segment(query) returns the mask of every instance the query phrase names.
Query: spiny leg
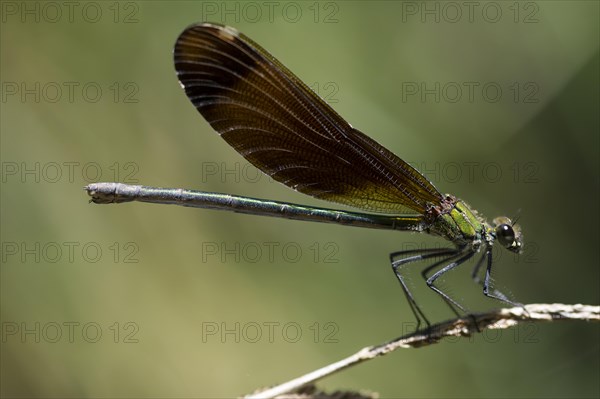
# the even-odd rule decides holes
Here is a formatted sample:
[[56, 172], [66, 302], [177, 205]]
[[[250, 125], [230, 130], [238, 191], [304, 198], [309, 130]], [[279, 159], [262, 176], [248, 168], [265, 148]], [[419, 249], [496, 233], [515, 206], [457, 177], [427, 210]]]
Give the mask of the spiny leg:
[[479, 260], [477, 262], [472, 271], [471, 276], [475, 283], [479, 284], [483, 284], [479, 276], [479, 272], [485, 260], [489, 255], [488, 254], [488, 250], [487, 247], [485, 251]]
[[[428, 275], [431, 270], [441, 267], [439, 266], [446, 263], [454, 259], [448, 258], [438, 262], [437, 262], [425, 268], [421, 273], [422, 278], [426, 281], [430, 278], [429, 277]], [[456, 307], [454, 306], [449, 302], [445, 300], [444, 299], [444, 303], [448, 305], [448, 306], [451, 310], [456, 316], [460, 316], [460, 314]], [[457, 256], [460, 255], [460, 251], [457, 255]]]
[[[482, 281], [479, 276], [479, 272], [485, 260], [488, 256], [488, 250], [487, 247], [483, 254], [479, 259], [474, 267], [472, 271], [471, 276], [475, 283], [483, 285]], [[471, 319], [476, 328], [478, 332], [481, 332], [480, 328], [474, 315], [472, 315]]]
[[[466, 309], [448, 295], [434, 285], [434, 283], [439, 277], [453, 269], [459, 266], [470, 259], [476, 252], [472, 251], [468, 251], [465, 255], [455, 260], [456, 256], [452, 257], [452, 262], [448, 264], [439, 270], [426, 280], [426, 284], [433, 290], [441, 296], [448, 303], [450, 307], [455, 306], [462, 311], [466, 313]], [[422, 273], [425, 278], [426, 276], [426, 272], [432, 269], [435, 265], [429, 267]], [[460, 255], [461, 255], [465, 252], [461, 252]]]
[[[421, 250], [412, 250], [397, 252], [390, 254], [390, 259], [392, 263], [392, 268], [396, 276], [402, 287], [408, 302], [417, 321], [417, 325], [416, 329], [418, 330], [421, 324], [421, 317], [429, 327], [431, 324], [418, 305], [415, 300], [399, 270], [401, 266], [405, 266], [410, 263], [425, 260], [434, 256], [453, 255], [456, 251], [452, 249], [423, 249]], [[417, 255], [397, 260], [393, 260], [397, 256], [410, 254], [415, 252]]]
[[[390, 254], [391, 265], [395, 275], [400, 283], [412, 311], [417, 321], [417, 325], [416, 329], [418, 330], [421, 324], [421, 320], [424, 320], [429, 327], [431, 325], [429, 321], [417, 304], [405, 281], [401, 274], [399, 269], [410, 263], [424, 260], [432, 257], [439, 256], [449, 255], [450, 258], [457, 253], [455, 249], [440, 248], [438, 249], [424, 249], [401, 251]], [[415, 255], [396, 260], [395, 257], [402, 255], [409, 255], [412, 254], [417, 254]], [[449, 258], [445, 258], [442, 262], [444, 262]], [[437, 265], [440, 262], [436, 262]]]
[[[483, 286], [483, 291], [485, 296], [507, 303], [512, 304], [516, 304], [509, 300], [507, 296], [498, 290], [492, 287], [491, 280], [492, 280], [491, 275], [492, 253], [492, 246], [487, 246], [485, 251], [482, 257], [478, 261], [473, 270], [471, 275], [474, 282]], [[488, 261], [484, 280], [483, 282], [479, 276], [479, 272], [486, 258]], [[493, 291], [490, 293], [490, 289]]]
[[[504, 302], [513, 306], [523, 306], [522, 304], [509, 300], [507, 296], [498, 290], [493, 288], [491, 285], [491, 281], [492, 259], [492, 247], [488, 246], [485, 253], [484, 257], [488, 259], [485, 276], [483, 284], [483, 292], [485, 296]], [[490, 293], [490, 287], [493, 290]]]

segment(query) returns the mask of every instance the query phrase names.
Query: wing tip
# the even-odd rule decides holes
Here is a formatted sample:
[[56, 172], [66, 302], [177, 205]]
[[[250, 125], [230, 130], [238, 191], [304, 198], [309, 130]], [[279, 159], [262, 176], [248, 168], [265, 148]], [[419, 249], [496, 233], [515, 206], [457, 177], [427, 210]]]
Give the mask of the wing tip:
[[232, 41], [236, 40], [240, 36], [240, 32], [236, 29], [230, 26], [225, 25], [217, 23], [209, 22], [198, 22], [200, 23], [195, 23], [188, 26], [183, 30], [178, 39], [187, 34], [191, 31], [196, 31], [200, 30], [204, 31], [209, 32], [223, 40]]

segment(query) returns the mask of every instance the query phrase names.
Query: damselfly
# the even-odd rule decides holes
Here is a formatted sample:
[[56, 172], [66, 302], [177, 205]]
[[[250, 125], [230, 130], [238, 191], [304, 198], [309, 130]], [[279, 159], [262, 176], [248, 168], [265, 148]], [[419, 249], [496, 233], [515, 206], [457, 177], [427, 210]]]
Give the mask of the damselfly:
[[[213, 128], [237, 151], [252, 164], [274, 179], [293, 189], [316, 198], [351, 206], [370, 213], [352, 212], [223, 194], [180, 189], [170, 189], [112, 183], [89, 184], [86, 188], [94, 203], [117, 203], [133, 201], [172, 204], [294, 219], [382, 229], [422, 232], [442, 237], [454, 245], [450, 248], [422, 249], [395, 252], [390, 255], [392, 268], [405, 294], [419, 326], [422, 320], [431, 325], [408, 288], [403, 272], [406, 266], [421, 261], [434, 261], [420, 273], [430, 288], [441, 296], [454, 312], [467, 311], [461, 304], [436, 286], [436, 279], [480, 253], [472, 274], [474, 280], [482, 285], [486, 296], [514, 305], [506, 296], [492, 287], [492, 248], [495, 241], [510, 251], [519, 253], [522, 247], [522, 235], [519, 227], [507, 217], [497, 217], [491, 225], [461, 200], [449, 194], [443, 195], [417, 170], [372, 139], [351, 126], [305, 84], [263, 48], [233, 28], [211, 23], [189, 26], [177, 39], [174, 50], [175, 67], [180, 84], [195, 107]], [[485, 278], [478, 277], [484, 264]]]

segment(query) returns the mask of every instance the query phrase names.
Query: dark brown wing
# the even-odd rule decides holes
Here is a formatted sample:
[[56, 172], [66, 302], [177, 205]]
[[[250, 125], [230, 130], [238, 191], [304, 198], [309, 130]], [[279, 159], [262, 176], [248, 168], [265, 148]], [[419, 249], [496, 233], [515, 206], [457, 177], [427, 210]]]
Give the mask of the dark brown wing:
[[209, 23], [190, 26], [178, 37], [174, 51], [174, 60], [178, 78], [188, 97], [213, 128], [234, 148], [251, 163], [276, 180], [298, 191], [314, 197], [380, 213], [424, 213], [427, 203], [438, 204], [442, 197], [432, 184], [408, 164], [346, 122], [305, 84], [260, 46], [233, 28]]

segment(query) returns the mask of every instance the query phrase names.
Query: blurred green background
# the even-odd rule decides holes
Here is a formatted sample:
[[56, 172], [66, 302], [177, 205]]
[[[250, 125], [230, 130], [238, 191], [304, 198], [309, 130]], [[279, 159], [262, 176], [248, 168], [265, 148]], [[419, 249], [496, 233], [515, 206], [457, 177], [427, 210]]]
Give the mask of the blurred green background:
[[[189, 24], [205, 20], [233, 25], [264, 47], [322, 95], [348, 121], [424, 172], [441, 191], [456, 194], [488, 217], [519, 215], [526, 243], [525, 254], [518, 258], [497, 251], [496, 281], [522, 303], [599, 303], [599, 97], [599, 3], [586, 1], [474, 2], [469, 7], [460, 2], [73, 2], [1, 2], [1, 145], [2, 167], [1, 214], [1, 393], [3, 397], [231, 397], [292, 378], [340, 359], [362, 347], [387, 341], [414, 327], [413, 318], [389, 265], [388, 254], [399, 249], [445, 244], [442, 240], [403, 233], [376, 231], [147, 204], [91, 205], [82, 187], [93, 181], [114, 181], [222, 192], [332, 207], [263, 178], [219, 138], [193, 108], [174, 77], [171, 48], [178, 34]], [[567, 322], [524, 326], [514, 330], [443, 343], [418, 350], [402, 350], [323, 380], [322, 389], [370, 389], [385, 398], [508, 397], [599, 397], [599, 325]], [[469, 264], [444, 281], [444, 287], [477, 311], [495, 307], [470, 280]], [[448, 310], [414, 273], [415, 294], [432, 319], [450, 318]]]

